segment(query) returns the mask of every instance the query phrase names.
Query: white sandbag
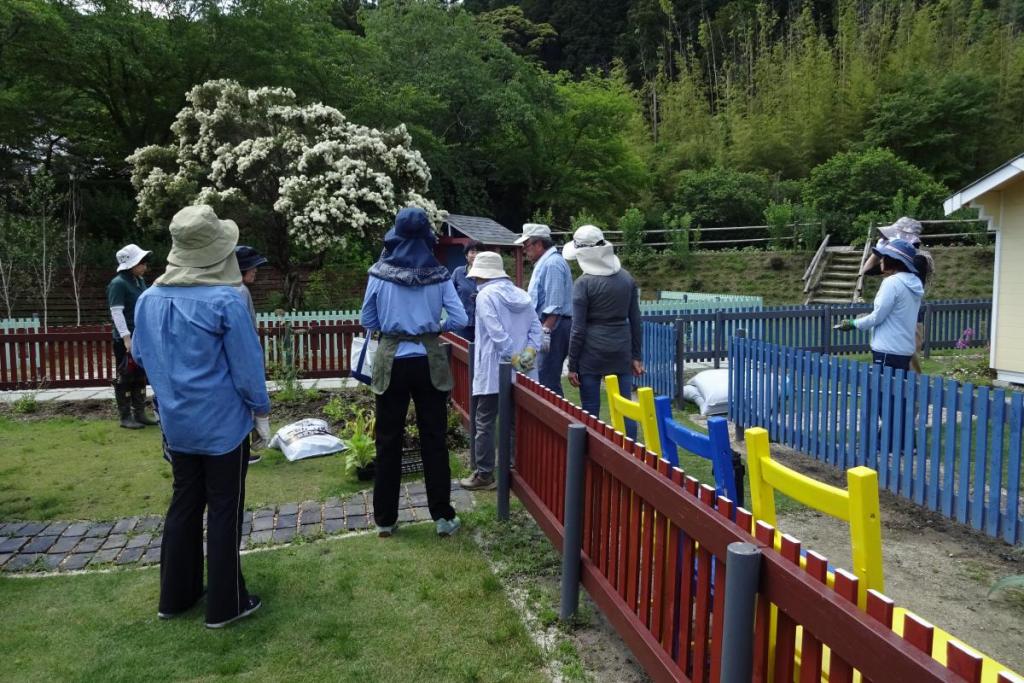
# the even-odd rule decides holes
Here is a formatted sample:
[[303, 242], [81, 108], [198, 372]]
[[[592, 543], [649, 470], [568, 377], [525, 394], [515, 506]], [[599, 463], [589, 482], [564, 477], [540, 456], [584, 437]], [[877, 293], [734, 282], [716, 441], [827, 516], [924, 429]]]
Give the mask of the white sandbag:
[[337, 437], [331, 434], [328, 424], [325, 420], [313, 418], [306, 418], [292, 423], [278, 430], [269, 443], [269, 447], [280, 450], [289, 461], [294, 461], [336, 453], [347, 449], [344, 443]]
[[727, 414], [729, 409], [729, 369], [712, 369], [700, 372], [688, 381], [683, 390], [684, 398], [692, 401], [698, 405], [702, 416]]

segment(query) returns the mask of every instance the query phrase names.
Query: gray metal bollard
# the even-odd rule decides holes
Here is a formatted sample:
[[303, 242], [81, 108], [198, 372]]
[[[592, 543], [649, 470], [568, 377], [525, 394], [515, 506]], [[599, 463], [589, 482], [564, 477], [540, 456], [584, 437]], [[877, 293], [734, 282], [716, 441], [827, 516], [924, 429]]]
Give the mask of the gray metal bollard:
[[567, 462], [564, 509], [564, 530], [559, 618], [563, 621], [571, 619], [576, 615], [579, 603], [580, 574], [585, 474], [587, 431], [585, 426], [579, 423], [569, 424], [567, 432]]
[[497, 488], [497, 519], [504, 521], [509, 519], [510, 505], [510, 481], [512, 434], [511, 430], [513, 413], [512, 390], [512, 368], [510, 363], [502, 362], [499, 366], [498, 433]]
[[752, 674], [753, 654], [754, 612], [759, 580], [761, 552], [754, 544], [739, 542], [729, 543], [727, 553], [722, 652], [723, 652], [720, 683], [749, 683]]

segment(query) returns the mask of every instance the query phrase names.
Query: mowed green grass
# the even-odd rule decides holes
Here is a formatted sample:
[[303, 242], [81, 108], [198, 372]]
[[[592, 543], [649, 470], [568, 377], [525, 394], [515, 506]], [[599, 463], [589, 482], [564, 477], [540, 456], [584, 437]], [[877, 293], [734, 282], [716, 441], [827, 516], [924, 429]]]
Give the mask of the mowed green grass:
[[[114, 420], [91, 420], [68, 418], [24, 421], [0, 417], [0, 520], [94, 519], [99, 520], [151, 513], [164, 514], [171, 495], [171, 467], [161, 456], [160, 430], [154, 426], [139, 430], [122, 430]], [[252, 509], [266, 504], [320, 499], [347, 494], [368, 487], [367, 483], [344, 475], [344, 456], [334, 455], [291, 463], [278, 451], [266, 449], [261, 462], [251, 466], [247, 477], [246, 506]]]
[[482, 555], [467, 533], [448, 539], [437, 539], [432, 525], [406, 526], [391, 540], [368, 535], [300, 545], [247, 555], [242, 560], [248, 586], [265, 601], [261, 610], [247, 620], [217, 632], [204, 629], [201, 605], [177, 619], [163, 622], [157, 618], [158, 576], [157, 568], [34, 579], [0, 578], [0, 640], [4, 681], [205, 681], [228, 680], [275, 681], [543, 681], [543, 658], [508, 601]]

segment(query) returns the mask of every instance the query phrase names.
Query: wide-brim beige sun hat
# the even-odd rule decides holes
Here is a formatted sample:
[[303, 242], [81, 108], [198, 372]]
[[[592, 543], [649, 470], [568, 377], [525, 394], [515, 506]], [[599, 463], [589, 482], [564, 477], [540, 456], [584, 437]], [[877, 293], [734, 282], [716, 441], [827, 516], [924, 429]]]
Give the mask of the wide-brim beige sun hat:
[[469, 271], [467, 273], [467, 277], [485, 279], [499, 279], [508, 277], [504, 270], [504, 263], [499, 253], [485, 251], [478, 252]]
[[177, 266], [204, 268], [218, 264], [233, 253], [238, 240], [239, 232], [237, 224], [231, 220], [223, 220], [218, 218], [212, 207], [204, 204], [183, 208], [172, 219], [169, 230], [172, 238], [172, 247], [167, 258], [169, 264]]
[[133, 268], [141, 262], [153, 252], [145, 250], [134, 244], [128, 244], [116, 252], [117, 268], [117, 272], [121, 272]]

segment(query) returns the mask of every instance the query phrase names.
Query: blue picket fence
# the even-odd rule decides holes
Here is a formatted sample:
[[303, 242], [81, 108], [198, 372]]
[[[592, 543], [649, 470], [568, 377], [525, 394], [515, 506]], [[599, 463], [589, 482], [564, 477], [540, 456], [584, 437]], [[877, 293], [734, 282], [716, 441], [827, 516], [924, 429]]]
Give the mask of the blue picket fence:
[[878, 471], [880, 487], [1009, 543], [1020, 543], [1024, 537], [1024, 517], [1021, 512], [1022, 434], [1024, 423], [1024, 393], [899, 371], [849, 359], [742, 338], [733, 338], [729, 343], [730, 416], [739, 429], [758, 425], [768, 430], [770, 438], [843, 470], [862, 464]]
[[651, 387], [657, 395], [676, 396], [675, 329], [672, 325], [668, 325], [644, 321], [642, 325], [643, 329], [643, 357], [646, 373], [635, 380], [635, 385]]
[[[869, 353], [870, 334], [863, 331], [838, 331], [833, 329], [840, 321], [871, 311], [867, 304], [845, 304], [827, 306], [783, 306], [764, 308], [720, 309], [644, 315], [644, 357], [649, 373], [641, 382], [669, 395], [679, 397], [684, 365], [688, 362], [713, 362], [716, 368], [727, 357], [729, 338], [741, 336], [786, 346], [836, 355]], [[950, 349], [962, 345], [973, 347], [988, 345], [991, 313], [991, 300], [971, 300], [930, 301], [923, 306], [925, 334], [923, 349], [925, 356], [933, 349]], [[677, 341], [682, 333], [682, 344]]]

